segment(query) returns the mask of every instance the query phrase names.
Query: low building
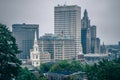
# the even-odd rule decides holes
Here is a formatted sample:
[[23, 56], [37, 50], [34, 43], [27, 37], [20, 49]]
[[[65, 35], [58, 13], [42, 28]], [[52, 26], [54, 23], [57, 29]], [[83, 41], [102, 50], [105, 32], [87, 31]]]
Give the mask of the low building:
[[87, 80], [87, 78], [85, 72], [77, 71], [79, 72], [69, 73], [68, 74], [62, 73], [55, 73], [49, 72], [44, 74], [47, 78], [47, 80], [71, 80], [69, 79], [74, 80]]
[[40, 62], [43, 63], [47, 63], [51, 61], [50, 53], [48, 52], [41, 52], [40, 55]]
[[105, 59], [109, 59], [109, 54], [100, 54], [96, 53], [94, 54], [88, 53], [90, 54], [86, 54], [84, 55], [85, 61], [87, 64], [92, 64], [97, 63], [102, 60]]

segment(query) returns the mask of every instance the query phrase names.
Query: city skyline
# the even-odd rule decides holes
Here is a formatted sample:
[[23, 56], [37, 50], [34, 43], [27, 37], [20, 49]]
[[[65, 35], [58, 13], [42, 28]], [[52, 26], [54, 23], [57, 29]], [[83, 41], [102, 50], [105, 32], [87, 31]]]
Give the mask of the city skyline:
[[0, 23], [6, 24], [10, 29], [11, 30], [13, 24], [19, 23], [20, 24], [24, 23], [31, 24], [39, 24], [40, 26], [39, 28], [40, 36], [44, 34], [45, 33], [54, 33], [54, 7], [58, 5], [58, 4], [62, 5], [66, 4], [67, 5], [77, 5], [81, 7], [82, 9], [82, 16], [83, 18], [83, 13], [84, 9], [87, 9], [88, 11], [88, 15], [91, 21], [91, 25], [96, 25], [97, 27], [97, 36], [101, 38], [101, 42], [105, 41], [105, 44], [117, 44], [120, 39], [119, 34], [120, 33], [119, 30], [120, 22], [119, 24], [120, 16], [119, 17], [120, 10], [118, 9], [119, 7], [119, 0], [100, 0], [102, 1], [96, 0], [90, 0], [92, 1], [86, 0], [52, 0], [54, 1], [48, 0], [35, 0], [37, 1], [29, 0], [22, 0], [18, 1], [12, 0], [11, 1], [7, 0], [1, 0], [0, 3], [0, 8], [1, 12], [0, 17]]

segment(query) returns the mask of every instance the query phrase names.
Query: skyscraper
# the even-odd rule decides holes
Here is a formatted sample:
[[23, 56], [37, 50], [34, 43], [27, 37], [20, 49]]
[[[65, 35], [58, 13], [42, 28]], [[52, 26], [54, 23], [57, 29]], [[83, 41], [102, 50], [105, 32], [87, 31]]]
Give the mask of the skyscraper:
[[85, 8], [84, 15], [81, 21], [82, 23], [81, 36], [81, 40], [83, 49], [83, 53], [85, 54], [90, 53], [99, 53], [100, 51], [100, 39], [96, 37], [96, 26], [95, 25], [91, 26], [89, 16], [88, 18], [88, 13], [86, 9]]
[[[94, 25], [92, 26], [91, 27], [91, 53], [95, 53], [95, 49], [96, 45], [95, 47], [96, 37], [96, 26]], [[97, 48], [96, 47], [96, 49], [97, 49]]]
[[[13, 36], [16, 38], [16, 41], [18, 45], [18, 47], [22, 52], [21, 53], [17, 55], [19, 59], [26, 59], [30, 57], [30, 49], [32, 49], [34, 41], [34, 35], [36, 30], [37, 36], [39, 32], [39, 28], [38, 30], [39, 26], [40, 25], [34, 24], [28, 24], [22, 23], [24, 24], [13, 24], [12, 27]], [[37, 37], [38, 39], [38, 35]]]
[[55, 9], [54, 14], [55, 12], [54, 18], [54, 22], [55, 22], [54, 26], [54, 30], [55, 34], [59, 35], [63, 35], [64, 37], [68, 37], [72, 39], [74, 39], [75, 43], [74, 46], [75, 44], [75, 57], [76, 59], [76, 55], [79, 53], [82, 53], [81, 40], [81, 9], [80, 7], [76, 5], [68, 6], [65, 5], [61, 6], [59, 5], [55, 7]]
[[85, 9], [83, 18], [82, 18], [81, 22], [82, 22], [81, 35], [81, 39], [83, 50], [83, 52], [84, 54], [92, 52], [91, 51], [91, 35], [90, 22], [88, 15], [88, 13], [86, 9]]
[[90, 19], [89, 19], [87, 10], [85, 8], [84, 15], [81, 22], [83, 23], [81, 23], [82, 25], [82, 29], [85, 28], [89, 28], [90, 26]]
[[118, 43], [118, 44], [120, 48], [120, 40]]
[[95, 46], [94, 53], [100, 53], [100, 40], [101, 39], [97, 38], [95, 40]]
[[96, 38], [96, 26], [94, 25], [92, 26], [91, 27], [91, 38]]

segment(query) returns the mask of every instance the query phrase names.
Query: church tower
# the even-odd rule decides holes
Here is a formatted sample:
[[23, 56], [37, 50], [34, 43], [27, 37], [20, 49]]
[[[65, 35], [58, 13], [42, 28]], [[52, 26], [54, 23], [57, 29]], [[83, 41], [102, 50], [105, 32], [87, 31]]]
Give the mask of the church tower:
[[40, 66], [40, 53], [38, 44], [36, 32], [35, 31], [35, 35], [34, 42], [33, 49], [31, 49], [30, 54], [30, 59], [32, 63], [32, 65], [36, 66], [34, 67]]

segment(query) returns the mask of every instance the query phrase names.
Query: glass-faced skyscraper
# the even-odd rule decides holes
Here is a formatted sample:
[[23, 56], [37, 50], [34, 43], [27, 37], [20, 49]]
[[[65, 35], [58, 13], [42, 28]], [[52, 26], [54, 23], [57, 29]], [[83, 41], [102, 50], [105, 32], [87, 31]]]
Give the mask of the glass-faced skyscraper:
[[76, 54], [81, 53], [82, 53], [81, 40], [81, 8], [79, 6], [75, 5], [67, 6], [65, 5], [61, 6], [59, 5], [55, 7], [54, 16], [54, 23], [55, 21], [54, 26], [54, 30], [55, 34], [65, 36], [63, 37], [68, 37], [72, 39], [74, 39], [75, 43], [74, 41], [75, 49], [75, 56], [76, 58]]
[[82, 41], [83, 52], [84, 54], [92, 52], [91, 51], [91, 30], [90, 26], [91, 28], [90, 23], [90, 19], [89, 19], [87, 10], [85, 10], [84, 13], [84, 15], [81, 21], [82, 22], [81, 35], [81, 43]]
[[82, 17], [81, 23], [82, 21], [81, 35], [81, 40], [83, 49], [83, 53], [85, 54], [90, 53], [99, 53], [100, 51], [100, 39], [96, 37], [96, 32], [97, 34], [96, 30], [96, 26], [95, 25], [91, 26], [89, 16], [88, 18], [88, 13], [86, 9], [85, 8], [83, 19]]
[[[30, 57], [30, 49], [32, 49], [34, 41], [34, 36], [36, 31], [37, 35], [39, 34], [39, 25], [35, 24], [13, 24], [12, 27], [13, 36], [16, 38], [16, 41], [18, 45], [19, 50], [23, 51], [21, 53], [17, 55], [19, 59], [26, 59]], [[37, 37], [38, 39], [38, 36]]]

